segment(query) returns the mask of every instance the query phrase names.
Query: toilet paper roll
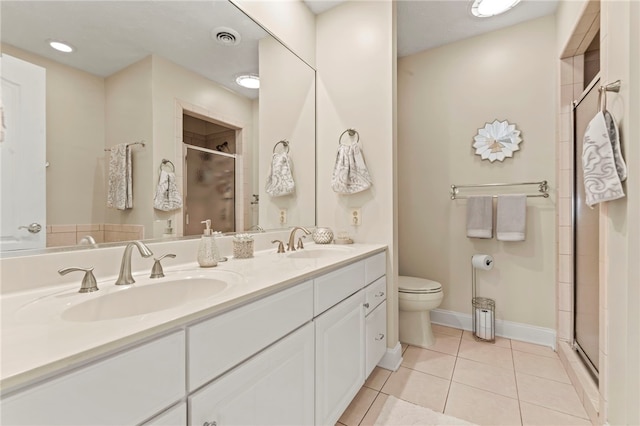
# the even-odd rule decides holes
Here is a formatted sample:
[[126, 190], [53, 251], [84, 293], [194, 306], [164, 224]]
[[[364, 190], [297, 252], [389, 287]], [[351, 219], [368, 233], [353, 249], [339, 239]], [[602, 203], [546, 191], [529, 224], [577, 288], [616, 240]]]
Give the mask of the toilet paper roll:
[[476, 334], [479, 338], [487, 340], [492, 340], [494, 336], [493, 335], [493, 312], [485, 309], [477, 308], [476, 311]]
[[487, 270], [491, 270], [493, 266], [494, 260], [491, 255], [480, 254], [476, 254], [472, 256], [472, 266], [477, 269]]

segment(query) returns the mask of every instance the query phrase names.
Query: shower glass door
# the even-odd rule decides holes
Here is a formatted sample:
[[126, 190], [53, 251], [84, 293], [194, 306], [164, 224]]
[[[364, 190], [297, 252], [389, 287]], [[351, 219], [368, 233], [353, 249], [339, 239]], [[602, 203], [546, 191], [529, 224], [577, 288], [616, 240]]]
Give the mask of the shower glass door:
[[574, 332], [575, 346], [586, 364], [597, 378], [599, 366], [599, 266], [599, 210], [597, 206], [592, 209], [586, 205], [585, 200], [582, 160], [582, 150], [584, 134], [589, 123], [598, 111], [598, 96], [597, 85], [600, 79], [595, 79], [582, 96], [574, 105], [573, 112], [574, 134], [574, 207], [573, 211], [574, 247]]

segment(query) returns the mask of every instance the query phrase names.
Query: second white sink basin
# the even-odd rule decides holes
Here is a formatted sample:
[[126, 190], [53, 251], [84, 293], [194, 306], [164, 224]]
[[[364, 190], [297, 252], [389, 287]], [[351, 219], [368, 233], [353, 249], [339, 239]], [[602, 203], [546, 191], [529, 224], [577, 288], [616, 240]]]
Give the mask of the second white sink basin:
[[301, 249], [291, 253], [287, 257], [296, 258], [315, 259], [337, 257], [351, 250], [350, 248], [339, 246], [335, 246], [314, 246], [311, 248]]
[[68, 321], [84, 322], [104, 320], [134, 316], [172, 308], [194, 300], [211, 297], [220, 293], [227, 289], [229, 285], [226, 281], [205, 277], [185, 279], [164, 281], [143, 286], [137, 286], [133, 285], [116, 292], [108, 293], [96, 298], [82, 302], [67, 309], [62, 313], [61, 318]]

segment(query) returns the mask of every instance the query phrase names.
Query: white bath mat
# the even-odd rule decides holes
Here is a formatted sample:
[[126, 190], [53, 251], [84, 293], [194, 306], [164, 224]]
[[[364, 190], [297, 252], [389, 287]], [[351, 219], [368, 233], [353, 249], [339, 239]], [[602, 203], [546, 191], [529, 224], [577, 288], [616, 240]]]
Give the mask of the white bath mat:
[[408, 426], [412, 425], [419, 426], [463, 425], [475, 425], [466, 421], [450, 416], [401, 400], [389, 395], [381, 410], [375, 423], [376, 426]]

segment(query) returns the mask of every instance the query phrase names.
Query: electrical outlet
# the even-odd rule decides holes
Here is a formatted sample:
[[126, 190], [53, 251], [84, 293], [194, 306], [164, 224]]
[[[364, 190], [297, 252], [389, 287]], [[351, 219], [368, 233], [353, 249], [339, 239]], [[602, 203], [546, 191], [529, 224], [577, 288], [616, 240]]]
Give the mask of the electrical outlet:
[[358, 226], [362, 224], [361, 212], [361, 208], [351, 208], [349, 214], [349, 223], [354, 226]]
[[287, 220], [287, 209], [280, 209], [279, 217], [279, 221], [281, 225], [282, 225], [286, 224]]

